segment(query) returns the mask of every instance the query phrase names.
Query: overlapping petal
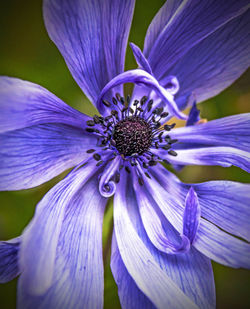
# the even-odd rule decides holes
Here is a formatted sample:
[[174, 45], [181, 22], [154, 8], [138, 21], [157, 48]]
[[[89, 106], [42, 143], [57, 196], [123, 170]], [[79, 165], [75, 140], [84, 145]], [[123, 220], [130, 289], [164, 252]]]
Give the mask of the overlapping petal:
[[[190, 302], [185, 300], [177, 295], [177, 291], [172, 289], [178, 287], [199, 307], [206, 308], [213, 308], [215, 305], [215, 297], [212, 268], [209, 260], [205, 257], [193, 249], [186, 254], [174, 255], [169, 255], [162, 252], [155, 248], [146, 234], [137, 208], [135, 195], [129, 186], [126, 188], [122, 183], [122, 190], [126, 191], [126, 197], [122, 194], [118, 204], [118, 199], [115, 200], [115, 213], [120, 206], [121, 217], [113, 220], [124, 220], [123, 225], [118, 223], [119, 230], [116, 230], [116, 223], [115, 230], [120, 254], [125, 266], [139, 288], [155, 303], [158, 308], [166, 308], [167, 303], [171, 308], [171, 298], [183, 303], [182, 304], [174, 303], [172, 307], [177, 308], [182, 305], [187, 309], [191, 306]], [[154, 293], [161, 293], [161, 287], [157, 287], [159, 283], [163, 284], [167, 284], [169, 280], [173, 280], [171, 285], [171, 289], [165, 289], [164, 295], [158, 295], [158, 301], [154, 299]], [[166, 277], [161, 280], [161, 275], [157, 275], [156, 270], [152, 267], [156, 262]], [[174, 239], [178, 239], [178, 234], [168, 223], [168, 231]], [[150, 282], [151, 290], [147, 291], [148, 279]], [[208, 279], [203, 281], [204, 276]], [[146, 280], [147, 275], [151, 276]], [[147, 194], [145, 190], [143, 194]], [[124, 230], [125, 236], [122, 230]], [[118, 192], [115, 197], [119, 194]]]
[[77, 165], [89, 156], [86, 152], [87, 149], [91, 148], [96, 141], [94, 137], [86, 135], [83, 129], [61, 124], [43, 124], [29, 127], [0, 134], [0, 190], [17, 190], [29, 188], [39, 185], [49, 180], [67, 169]]
[[227, 1], [221, 2], [214, 0], [207, 1], [203, 3], [188, 0], [190, 1], [167, 1], [156, 16], [148, 30], [145, 41], [144, 53], [148, 60], [154, 74], [163, 86], [165, 85], [165, 78], [169, 75], [173, 75], [177, 77], [181, 86], [180, 97], [188, 93], [195, 92], [198, 103], [199, 102], [217, 94], [228, 86], [241, 75], [250, 64], [248, 55], [250, 51], [249, 32], [249, 2], [245, 0], [239, 1]]
[[9, 281], [13, 279], [18, 276], [20, 272], [18, 264], [18, 255], [20, 244], [20, 237], [18, 237], [7, 241], [1, 241], [0, 244], [0, 283], [4, 283]]
[[52, 123], [59, 123], [79, 128], [82, 128], [86, 126], [86, 122], [89, 118], [89, 117], [70, 107], [46, 89], [36, 84], [15, 78], [0, 76], [0, 106], [1, 110], [0, 117], [0, 133], [16, 130], [27, 127], [36, 125]]
[[15, 190], [24, 189], [36, 186], [52, 178], [65, 170], [74, 166], [85, 159], [87, 155], [85, 151], [91, 147], [96, 140], [93, 135], [85, 134], [86, 122], [89, 117], [70, 107], [44, 88], [32, 83], [13, 78], [5, 77], [0, 77], [0, 105], [1, 109], [0, 120], [0, 190]]
[[184, 142], [188, 148], [188, 143], [196, 144], [200, 144], [218, 146], [227, 146], [236, 148], [241, 149], [245, 151], [249, 151], [250, 147], [250, 113], [235, 115], [219, 119], [213, 120], [203, 124], [195, 125], [179, 128], [173, 129], [171, 132], [171, 138], [176, 139], [180, 142]]
[[103, 272], [102, 249], [102, 221], [106, 200], [97, 193], [98, 187], [97, 178], [93, 175], [96, 169], [94, 163], [88, 163], [87, 165], [75, 170], [50, 191], [39, 204], [34, 218], [24, 233], [20, 256], [20, 265], [22, 272], [19, 284], [19, 307], [24, 308], [68, 308], [102, 308], [103, 300]]
[[[235, 196], [234, 200], [240, 199], [240, 193], [237, 195], [237, 185], [244, 193], [242, 203], [237, 204], [231, 200], [229, 194], [233, 188], [234, 183], [229, 182], [229, 190], [225, 190], [224, 194], [219, 197], [219, 191], [227, 188], [226, 183], [218, 181], [192, 185], [195, 189], [199, 197], [199, 202], [201, 206], [201, 216], [200, 225], [193, 244], [198, 250], [218, 262], [233, 267], [241, 267], [250, 268], [250, 245], [242, 240], [230, 235], [216, 226], [219, 222], [219, 226], [223, 228], [227, 227], [230, 232], [236, 235], [242, 234], [248, 236], [246, 218], [240, 218], [241, 211], [247, 212], [246, 207], [248, 206], [247, 201], [250, 198], [243, 199], [247, 197], [247, 188], [240, 184], [236, 184], [235, 189]], [[151, 179], [150, 183], [146, 182], [148, 190], [163, 212], [176, 229], [180, 232], [182, 231], [182, 219], [184, 211], [185, 198], [184, 192], [187, 192], [190, 185], [182, 184], [170, 173], [165, 170], [165, 174], [161, 172], [160, 166], [157, 172], [152, 169], [151, 174], [157, 179]], [[210, 183], [218, 184], [218, 189], [215, 193], [214, 198], [210, 202], [209, 197], [213, 194], [209, 189]], [[199, 188], [206, 188], [207, 185], [209, 192], [199, 196]], [[237, 223], [237, 227], [240, 231], [236, 230], [236, 220], [229, 216], [235, 214], [240, 219]], [[229, 218], [227, 223], [223, 225], [222, 221], [228, 217]], [[214, 217], [211, 213], [217, 207], [222, 209], [215, 210]], [[210, 208], [206, 211], [205, 206], [210, 204]], [[207, 221], [209, 212], [211, 222]], [[233, 204], [235, 209], [230, 209]], [[240, 227], [242, 221], [242, 227]]]
[[177, 150], [177, 156], [173, 156], [163, 151], [159, 151], [158, 153], [160, 157], [167, 160], [173, 164], [196, 165], [218, 165], [224, 167], [229, 167], [233, 165], [238, 167], [248, 172], [250, 171], [250, 153], [247, 151], [245, 151], [231, 147], [204, 147], [202, 148], [181, 149]]
[[54, 42], [62, 54], [74, 78], [83, 91], [94, 104], [101, 90], [108, 81], [123, 71], [127, 40], [132, 18], [134, 6], [134, 0], [123, 1], [121, 0], [112, 0], [104, 1], [100, 0], [90, 1], [75, 0], [71, 1], [65, 0], [44, 0], [44, 14], [45, 24], [50, 37]]
[[140, 308], [151, 309], [156, 308], [152, 303], [139, 289], [133, 279], [128, 272], [121, 258], [119, 250], [117, 246], [117, 242], [115, 238], [115, 234], [113, 234], [112, 244], [111, 263], [111, 269], [115, 280], [118, 287], [118, 293], [122, 309], [123, 308], [137, 309]]

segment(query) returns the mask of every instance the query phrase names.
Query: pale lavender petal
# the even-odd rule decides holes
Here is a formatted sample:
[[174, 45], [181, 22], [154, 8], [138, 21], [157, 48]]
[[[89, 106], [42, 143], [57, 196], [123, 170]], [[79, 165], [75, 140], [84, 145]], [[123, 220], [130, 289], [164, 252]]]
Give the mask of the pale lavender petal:
[[188, 237], [192, 244], [195, 239], [196, 235], [200, 222], [201, 211], [199, 201], [196, 193], [193, 188], [194, 187], [191, 187], [188, 192], [185, 201], [185, 207], [183, 221], [183, 234]]
[[137, 69], [133, 70], [127, 71], [117, 76], [104, 87], [99, 95], [97, 103], [97, 107], [102, 106], [102, 99], [109, 90], [119, 85], [126, 83], [133, 83], [142, 85], [147, 86], [150, 90], [154, 90], [156, 93], [163, 101], [166, 106], [166, 109], [173, 115], [181, 119], [185, 119], [188, 117], [180, 111], [177, 106], [173, 98], [171, 87], [169, 91], [161, 86], [155, 78], [144, 70]]
[[188, 233], [182, 233], [185, 235], [179, 235], [179, 237], [173, 239], [169, 233], [169, 226], [165, 223], [166, 220], [161, 212], [155, 204], [154, 206], [154, 202], [150, 196], [151, 195], [146, 194], [144, 187], [138, 187], [138, 180], [135, 174], [134, 181], [134, 189], [136, 192], [136, 197], [139, 210], [143, 225], [148, 236], [153, 245], [159, 250], [168, 254], [179, 254], [187, 252], [190, 248], [189, 235]]
[[120, 184], [114, 199], [114, 223], [115, 233], [120, 254], [126, 268], [138, 287], [152, 302], [157, 308], [164, 308], [168, 307], [173, 308], [197, 308], [197, 306], [187, 297], [161, 268], [150, 251], [144, 244], [142, 240], [139, 236], [131, 220], [133, 211], [136, 212], [136, 205], [133, 197], [127, 190], [128, 183], [125, 175], [122, 175]]
[[157, 168], [157, 172], [153, 167], [150, 171], [164, 188], [173, 195], [180, 205], [184, 205], [186, 195], [190, 187], [193, 186], [198, 196], [201, 209], [202, 216], [216, 225], [230, 233], [250, 241], [250, 233], [249, 229], [250, 215], [250, 185], [229, 181], [210, 181], [202, 183], [188, 184], [183, 183], [173, 174], [168, 171], [162, 166], [158, 164]]
[[0, 283], [5, 283], [12, 280], [20, 274], [20, 272], [18, 264], [18, 257], [20, 242], [20, 237], [19, 237], [6, 241], [0, 241]]
[[128, 272], [123, 262], [118, 249], [117, 244], [115, 237], [115, 234], [113, 234], [112, 244], [111, 263], [111, 269], [115, 280], [118, 287], [118, 293], [122, 309], [136, 309], [140, 308], [151, 309], [156, 308], [152, 303], [141, 291], [137, 286], [133, 279]]
[[[149, 30], [145, 42], [144, 53], [146, 56], [154, 74], [163, 86], [165, 85], [165, 78], [171, 74], [177, 77], [181, 86], [180, 96], [194, 91], [199, 102], [218, 93], [228, 86], [244, 72], [249, 65], [249, 50], [250, 46], [248, 37], [249, 21], [248, 13], [244, 14], [249, 6], [248, 0], [236, 1], [225, 1], [222, 3], [215, 0], [210, 0], [202, 3], [196, 1], [175, 2], [171, 1], [162, 8], [155, 18]], [[163, 17], [167, 17], [165, 22]]]
[[58, 123], [70, 125], [75, 127], [82, 128], [86, 126], [86, 121], [91, 118], [70, 107], [54, 95], [44, 88], [36, 84], [15, 78], [6, 77], [0, 76], [0, 106], [1, 110], [0, 117], [0, 133], [4, 132], [41, 124]]
[[45, 24], [50, 37], [62, 54], [74, 78], [83, 91], [94, 104], [102, 88], [115, 76], [123, 71], [126, 47], [134, 8], [134, 0], [123, 1], [121, 0], [109, 0], [105, 1], [99, 0], [91, 1], [71, 0], [73, 1], [63, 0], [46, 0], [44, 3], [44, 14]]
[[[250, 268], [250, 245], [243, 241], [228, 234], [205, 219], [201, 218], [200, 225], [193, 244], [199, 251], [215, 261], [231, 267], [241, 267]], [[151, 174], [157, 176], [157, 181], [152, 178], [149, 183], [145, 180], [145, 184], [149, 192], [171, 224], [180, 232], [182, 231], [182, 221], [184, 210], [184, 198], [182, 196], [182, 187], [177, 181], [173, 181], [175, 177], [170, 173], [168, 174], [166, 170], [164, 175], [161, 173], [154, 174], [153, 170], [152, 168]], [[199, 199], [201, 206], [201, 214], [203, 217], [203, 200]], [[223, 205], [218, 204], [218, 207], [222, 207]], [[167, 174], [169, 180], [165, 179]]]
[[[46, 274], [52, 277], [50, 283], [41, 295], [37, 294], [40, 283], [44, 276], [41, 272], [39, 277], [34, 278], [34, 274], [30, 279], [36, 284], [36, 287], [30, 290], [27, 285], [27, 281], [23, 275], [21, 275], [19, 285], [19, 308], [52, 308], [59, 309], [74, 308], [101, 309], [103, 305], [104, 280], [103, 275], [102, 244], [102, 225], [103, 217], [106, 201], [98, 192], [98, 181], [95, 174], [92, 179], [88, 180], [91, 176], [91, 170], [86, 166], [76, 172], [73, 179], [68, 179], [66, 192], [59, 196], [57, 205], [52, 205], [59, 211], [59, 207], [64, 209], [60, 210], [64, 218], [54, 218], [54, 225], [61, 224], [57, 237], [50, 235], [52, 226], [47, 226], [37, 227], [45, 233], [42, 239], [42, 244], [38, 245], [34, 243], [34, 249], [38, 250], [42, 255], [38, 261], [44, 260], [43, 265], [39, 263], [33, 271], [38, 274], [38, 269]], [[26, 260], [22, 259], [22, 266], [27, 265], [26, 271], [32, 275], [27, 259], [32, 259], [32, 251], [24, 253], [24, 247], [22, 254], [26, 256]], [[48, 261], [50, 249], [55, 251], [54, 265], [48, 266]], [[30, 235], [30, 239], [28, 245], [28, 250], [32, 249], [30, 243], [36, 239], [36, 235]], [[53, 238], [53, 245], [47, 240], [45, 245], [45, 239], [46, 235], [49, 239]], [[29, 258], [27, 254], [31, 254]]]
[[224, 167], [229, 167], [233, 165], [238, 167], [248, 172], [250, 171], [250, 152], [241, 150], [230, 147], [205, 147], [203, 148], [181, 149], [176, 151], [178, 156], [173, 156], [169, 154], [165, 151], [158, 151], [152, 150], [156, 155], [156, 153], [162, 158], [167, 160], [173, 164], [196, 165], [218, 165]]
[[0, 190], [17, 190], [29, 188], [39, 185], [51, 179], [67, 169], [77, 165], [91, 155], [85, 152], [97, 143], [97, 139], [90, 135], [86, 134], [84, 129], [58, 123], [56, 124], [51, 123], [32, 126], [0, 134]]
[[218, 146], [227, 146], [236, 148], [241, 149], [245, 151], [249, 151], [250, 147], [250, 113], [235, 115], [219, 119], [213, 120], [203, 124], [193, 125], [192, 126], [173, 129], [171, 132], [171, 138], [176, 139], [180, 142], [185, 142], [188, 148], [188, 143], [197, 144], [211, 145]]
[[72, 202], [76, 194], [93, 174], [96, 168], [94, 163], [88, 163], [79, 170], [73, 170], [70, 174], [47, 193], [37, 207], [35, 215], [33, 219], [22, 235], [22, 243], [20, 253], [20, 266], [22, 273], [22, 279], [23, 285], [30, 293], [39, 294], [43, 294], [51, 285], [53, 281], [53, 275], [55, 263], [57, 247], [65, 216], [66, 209]]

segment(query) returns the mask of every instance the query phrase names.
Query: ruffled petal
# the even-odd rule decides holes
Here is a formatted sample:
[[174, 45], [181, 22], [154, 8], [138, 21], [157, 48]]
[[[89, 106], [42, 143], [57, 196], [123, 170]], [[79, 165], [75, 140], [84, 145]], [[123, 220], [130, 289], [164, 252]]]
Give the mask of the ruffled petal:
[[227, 146], [232, 147], [246, 151], [249, 151], [250, 147], [250, 113], [243, 114], [235, 115], [223, 118], [210, 121], [206, 123], [195, 125], [191, 125], [187, 127], [178, 128], [171, 130], [171, 138], [176, 139], [180, 142], [184, 142], [187, 147], [189, 143], [194, 144], [216, 146]]
[[110, 0], [106, 1], [98, 0], [93, 1], [67, 0], [46, 0], [44, 3], [44, 14], [45, 24], [50, 37], [62, 54], [66, 62], [68, 67], [76, 81], [83, 91], [94, 104], [102, 88], [115, 76], [123, 71], [126, 47], [129, 32], [133, 14], [134, 4], [134, 0], [123, 1], [121, 0]]
[[202, 101], [210, 97], [215, 95], [227, 87], [245, 71], [249, 65], [249, 61], [250, 43], [248, 38], [249, 34], [249, 12], [245, 13], [249, 6], [248, 0], [236, 1], [229, 1], [222, 3], [214, 0], [210, 0], [203, 3], [196, 1], [167, 1], [155, 18], [151, 24], [146, 35], [144, 53], [151, 67], [154, 74], [163, 86], [165, 85], [165, 78], [169, 75], [173, 75], [177, 77], [181, 86], [180, 97], [187, 93], [195, 92], [198, 102]]
[[137, 220], [138, 216], [136, 208], [135, 197], [129, 188], [129, 185], [126, 178], [126, 175], [122, 175], [120, 183], [114, 199], [114, 223], [115, 233], [119, 250], [124, 264], [130, 275], [134, 280], [139, 289], [148, 297], [157, 308], [164, 308], [168, 307], [173, 308], [197, 308], [197, 306], [187, 297], [161, 268], [151, 252], [144, 244], [135, 227], [131, 220]]
[[30, 126], [52, 123], [59, 123], [69, 125], [80, 128], [86, 127], [86, 121], [91, 118], [70, 107], [54, 95], [44, 88], [36, 84], [15, 78], [6, 77], [0, 76], [0, 105], [1, 109], [0, 118], [0, 134], [9, 131], [16, 130]]
[[12, 280], [20, 274], [20, 272], [18, 264], [18, 255], [20, 243], [20, 237], [18, 237], [7, 241], [0, 241], [0, 283], [5, 283]]
[[91, 148], [97, 141], [94, 137], [85, 134], [85, 130], [71, 126], [62, 124], [42, 124], [0, 134], [0, 190], [17, 190], [30, 188], [41, 184], [49, 180], [69, 168], [75, 166], [90, 156], [86, 151]]
[[224, 167], [229, 167], [233, 165], [238, 167], [250, 173], [250, 153], [246, 151], [241, 150], [230, 147], [205, 147], [203, 148], [183, 149], [177, 150], [177, 156], [173, 156], [165, 152], [161, 151], [156, 151], [151, 151], [158, 155], [163, 159], [165, 159], [171, 163], [175, 164], [188, 165], [218, 165]]
[[[200, 224], [193, 245], [201, 252], [210, 258], [222, 264], [233, 267], [241, 267], [250, 268], [250, 245], [242, 240], [235, 237], [216, 227], [217, 222], [223, 221], [223, 212], [226, 212], [225, 219], [229, 212], [235, 213], [239, 218], [241, 208], [246, 210], [247, 204], [244, 208], [239, 202], [239, 208], [237, 209], [237, 203], [233, 203], [236, 210], [232, 209], [229, 211], [230, 203], [227, 199], [231, 197], [222, 194], [222, 199], [218, 198], [218, 203], [216, 203], [216, 207], [221, 207], [221, 210], [217, 210], [216, 215], [217, 219], [213, 222], [208, 222], [205, 207], [207, 203], [215, 207], [215, 202], [211, 203], [206, 197], [211, 196], [212, 192], [207, 195], [199, 196], [199, 186], [205, 184], [193, 184], [194, 187], [199, 197], [199, 201], [201, 208], [201, 215]], [[175, 228], [180, 232], [182, 231], [182, 221], [184, 210], [185, 198], [189, 185], [182, 184], [177, 180], [175, 176], [162, 167], [158, 167], [157, 173], [153, 167], [150, 172], [153, 177], [150, 181], [145, 181], [145, 185], [147, 186], [149, 193], [157, 203], [164, 214]], [[231, 219], [226, 225], [231, 227], [232, 231], [236, 229], [235, 220]], [[244, 228], [240, 227], [241, 221], [245, 222], [245, 218], [238, 221], [238, 229], [244, 231], [249, 224], [244, 224]], [[219, 195], [219, 189], [215, 194], [214, 199], [216, 199]], [[221, 190], [223, 187], [223, 182], [218, 181], [221, 185]], [[224, 205], [219, 202], [224, 201], [227, 203]], [[212, 217], [210, 208], [209, 208], [210, 218]], [[234, 235], [238, 235], [236, 231], [234, 231]], [[244, 190], [244, 186], [240, 189]], [[204, 217], [203, 210], [206, 215]]]
[[116, 283], [118, 287], [118, 293], [122, 309], [137, 309], [139, 308], [152, 309], [156, 308], [152, 303], [141, 291], [137, 286], [133, 279], [128, 272], [123, 262], [118, 249], [116, 239], [113, 233], [112, 245], [111, 262], [111, 269]]
[[35, 216], [23, 235], [24, 239], [21, 247], [20, 262], [22, 273], [19, 284], [19, 308], [102, 308], [103, 302], [103, 272], [102, 249], [102, 221], [106, 200], [98, 192], [98, 182], [97, 177], [93, 175], [95, 168], [93, 164], [89, 163], [70, 174], [47, 194], [38, 206]]
[[[173, 115], [181, 119], [185, 119], [188, 117], [180, 111], [177, 106], [173, 98], [172, 92], [176, 93], [176, 87], [178, 87], [178, 81], [171, 76], [171, 82], [173, 79], [174, 85], [171, 84], [170, 90], [163, 88], [154, 77], [144, 70], [140, 69], [133, 70], [127, 71], [117, 76], [110, 81], [102, 90], [98, 98], [97, 103], [97, 107], [102, 106], [102, 100], [106, 93], [112, 88], [125, 83], [131, 83], [143, 85], [149, 88], [151, 92], [153, 89], [158, 96], [158, 97], [162, 99], [168, 111]], [[169, 76], [168, 81], [169, 83]]]

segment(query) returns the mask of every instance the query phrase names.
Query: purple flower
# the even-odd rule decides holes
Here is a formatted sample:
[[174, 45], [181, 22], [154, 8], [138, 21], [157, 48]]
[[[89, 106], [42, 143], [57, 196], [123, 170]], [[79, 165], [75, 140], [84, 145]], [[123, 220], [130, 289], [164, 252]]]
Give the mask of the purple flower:
[[[228, 181], [214, 181], [192, 184], [183, 183], [163, 166], [169, 163], [177, 167], [185, 165], [219, 165], [225, 167], [234, 165], [249, 172], [250, 114], [242, 114], [202, 123], [196, 104], [217, 94], [234, 82], [249, 66], [250, 41], [249, 36], [250, 13], [248, 0], [226, 1], [213, 0], [197, 1], [168, 0], [154, 18], [147, 31], [143, 53], [135, 44], [131, 46], [139, 68], [124, 73], [124, 60], [129, 30], [133, 14], [134, 0], [44, 0], [44, 19], [49, 36], [59, 49], [77, 83], [101, 114], [90, 117], [70, 107], [42, 87], [16, 78], [0, 77], [0, 113], [0, 190], [20, 190], [40, 185], [68, 168], [75, 167], [68, 175], [46, 194], [38, 205], [33, 219], [20, 237], [0, 244], [0, 282], [7, 282], [20, 274], [18, 289], [18, 303], [20, 308], [103, 308], [102, 220], [108, 198], [114, 195], [114, 229], [112, 242], [111, 269], [117, 285], [122, 308], [215, 308], [215, 292], [211, 260], [236, 268], [250, 266], [249, 234], [250, 202], [249, 185]], [[126, 83], [135, 83], [132, 96], [125, 97], [122, 86]], [[173, 116], [186, 120], [188, 124], [182, 128], [174, 128]], [[188, 117], [181, 111], [191, 104], [192, 108]]]

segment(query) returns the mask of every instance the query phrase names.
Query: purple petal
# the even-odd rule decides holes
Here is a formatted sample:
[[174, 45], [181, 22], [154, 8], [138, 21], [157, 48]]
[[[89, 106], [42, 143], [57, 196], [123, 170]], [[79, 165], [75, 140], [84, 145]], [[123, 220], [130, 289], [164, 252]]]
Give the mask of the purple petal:
[[[200, 219], [200, 225], [193, 244], [198, 250], [210, 258], [220, 263], [233, 267], [243, 267], [247, 268], [250, 267], [250, 247], [247, 243], [228, 234], [224, 231], [218, 228], [213, 224], [208, 221], [202, 218]], [[184, 202], [185, 196], [182, 192], [187, 192], [188, 185], [181, 184], [174, 175], [168, 172], [162, 167], [158, 167], [158, 173], [152, 168], [150, 171], [151, 175], [153, 176], [149, 183], [145, 181], [145, 184], [153, 198], [173, 226], [180, 232], [182, 231], [182, 219], [184, 211]], [[204, 198], [198, 198], [201, 206], [201, 214], [203, 218], [203, 208], [206, 204], [203, 202]], [[227, 210], [227, 204], [220, 213], [221, 215], [221, 220], [223, 217], [223, 210]], [[220, 199], [218, 199], [217, 207], [224, 207], [220, 203]], [[236, 215], [239, 210], [240, 209], [236, 209]], [[239, 221], [237, 225], [241, 225]], [[157, 181], [153, 178], [156, 177]], [[197, 188], [194, 189], [198, 192]]]
[[147, 86], [150, 90], [154, 90], [159, 97], [164, 101], [169, 112], [177, 117], [181, 119], [185, 119], [188, 117], [180, 111], [177, 106], [173, 98], [172, 91], [172, 86], [169, 91], [161, 86], [155, 78], [144, 70], [137, 69], [133, 70], [127, 71], [117, 76], [110, 81], [102, 90], [99, 96], [97, 103], [97, 107], [101, 106], [102, 99], [109, 90], [119, 85], [126, 83], [133, 83]]
[[192, 244], [194, 240], [199, 226], [200, 221], [201, 211], [197, 195], [193, 188], [191, 187], [188, 192], [186, 198], [185, 203], [185, 207], [183, 221], [183, 234], [188, 237]]
[[244, 14], [249, 6], [248, 0], [236, 1], [225, 1], [222, 3], [214, 0], [210, 0], [203, 3], [196, 1], [187, 1], [183, 3], [171, 1], [165, 5], [156, 16], [147, 33], [144, 52], [146, 56], [154, 74], [163, 86], [165, 85], [165, 77], [171, 74], [177, 77], [181, 86], [181, 91], [180, 95], [194, 91], [199, 102], [215, 95], [227, 87], [245, 71], [249, 64], [249, 48], [250, 48], [247, 29], [249, 28], [249, 13]]
[[20, 237], [18, 237], [7, 241], [0, 241], [0, 283], [5, 283], [12, 280], [20, 274], [20, 271], [18, 265], [18, 256], [20, 241]]
[[197, 144], [211, 145], [218, 146], [227, 146], [232, 147], [246, 151], [249, 151], [250, 147], [250, 112], [245, 114], [235, 115], [215, 120], [213, 120], [203, 124], [193, 125], [192, 126], [173, 129], [171, 132], [171, 138], [176, 139], [180, 142], [186, 143], [188, 148], [188, 143]]
[[200, 110], [197, 109], [196, 105], [196, 101], [194, 101], [191, 109], [190, 110], [186, 125], [187, 126], [192, 126], [196, 124], [200, 119]]
[[173, 164], [190, 165], [217, 165], [225, 167], [229, 167], [233, 165], [238, 167], [248, 172], [250, 171], [250, 156], [249, 152], [234, 148], [230, 147], [206, 147], [202, 148], [184, 149], [177, 150], [177, 156], [172, 156], [167, 153], [162, 151], [152, 152], [156, 153], [163, 159], [167, 160]]
[[144, 56], [141, 50], [138, 46], [133, 43], [130, 43], [130, 46], [132, 50], [136, 61], [139, 67], [139, 68], [143, 69], [147, 72], [152, 75], [152, 71], [150, 66], [147, 60]]
[[53, 281], [53, 276], [58, 242], [65, 218], [67, 207], [73, 203], [74, 205], [74, 200], [78, 195], [86, 182], [93, 174], [95, 170], [95, 163], [88, 163], [79, 170], [73, 170], [70, 174], [47, 193], [37, 207], [35, 215], [33, 219], [22, 235], [22, 242], [20, 254], [20, 267], [22, 271], [22, 279], [23, 285], [30, 293], [39, 294], [43, 294], [51, 285]]
[[0, 79], [0, 104], [1, 108], [0, 119], [0, 133], [4, 133], [4, 132], [41, 124], [58, 123], [70, 125], [76, 127], [83, 128], [89, 117], [70, 107], [54, 95], [42, 87], [36, 84], [15, 78], [5, 77], [1, 76]]
[[148, 248], [144, 245], [143, 241], [138, 234], [131, 220], [136, 220], [136, 211], [136, 207], [135, 198], [131, 192], [127, 190], [128, 183], [125, 175], [122, 175], [119, 187], [114, 198], [114, 225], [118, 248], [125, 266], [130, 275], [134, 280], [139, 289], [149, 298], [156, 307], [163, 308], [169, 307], [172, 308], [196, 308], [196, 305], [187, 297], [161, 268]]
[[169, 0], [165, 2], [165, 3], [158, 12], [153, 19], [147, 31], [144, 44], [144, 52], [147, 57], [154, 46], [157, 40], [164, 28], [168, 23], [174, 15], [179, 7], [183, 0]]
[[134, 309], [143, 308], [147, 309], [156, 308], [152, 303], [139, 289], [133, 279], [128, 272], [122, 260], [120, 253], [118, 249], [116, 239], [113, 233], [112, 245], [111, 262], [111, 269], [115, 280], [118, 287], [118, 292], [120, 300], [121, 307], [125, 309], [127, 308]]
[[86, 150], [92, 148], [96, 141], [94, 137], [85, 134], [84, 130], [76, 127], [60, 124], [44, 124], [29, 127], [0, 134], [0, 190], [16, 190], [30, 188], [41, 184], [51, 179], [65, 170], [74, 166], [86, 159], [89, 155]]
[[135, 175], [134, 180], [134, 189], [136, 192], [137, 203], [139, 208], [140, 215], [146, 232], [150, 240], [157, 249], [168, 254], [178, 254], [186, 252], [190, 249], [189, 234], [180, 235], [176, 239], [176, 237], [172, 238], [169, 234], [170, 225], [166, 223], [166, 220], [161, 212], [158, 208], [157, 204], [150, 197], [150, 195], [146, 194], [144, 187], [140, 188], [138, 185], [137, 177]]
[[[250, 60], [249, 56], [250, 50], [249, 30], [250, 26], [250, 9], [246, 13], [234, 19], [205, 39], [198, 45], [194, 47], [175, 65], [166, 73], [166, 77], [170, 74], [176, 75], [180, 83], [181, 88], [176, 99], [179, 107], [179, 100], [188, 93], [193, 92], [198, 102], [203, 101], [218, 94], [233, 83], [250, 65]], [[164, 80], [161, 81], [164, 85]]]
[[127, 40], [132, 18], [134, 6], [134, 0], [123, 1], [121, 0], [111, 0], [103, 1], [99, 0], [93, 1], [86, 1], [74, 0], [70, 1], [64, 0], [46, 0], [44, 3], [44, 14], [45, 24], [50, 37], [62, 54], [74, 78], [83, 91], [94, 104], [101, 90], [109, 80], [123, 71]]

